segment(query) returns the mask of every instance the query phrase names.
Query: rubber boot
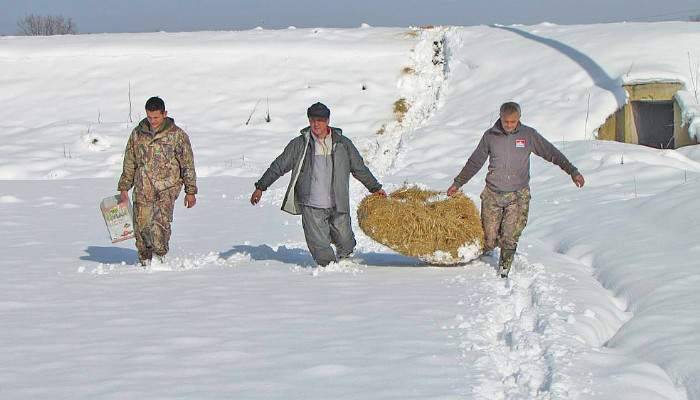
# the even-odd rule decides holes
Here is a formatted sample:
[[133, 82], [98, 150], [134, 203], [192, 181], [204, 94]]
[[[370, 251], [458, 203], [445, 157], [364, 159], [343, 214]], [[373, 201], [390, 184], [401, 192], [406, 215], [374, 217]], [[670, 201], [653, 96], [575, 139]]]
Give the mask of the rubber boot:
[[501, 278], [507, 278], [511, 268], [516, 251], [515, 249], [501, 249], [499, 264], [499, 273]]
[[150, 229], [142, 229], [141, 232], [141, 237], [146, 250], [142, 249], [144, 251], [139, 251], [138, 255], [141, 266], [146, 267], [150, 266], [153, 253], [153, 243]]

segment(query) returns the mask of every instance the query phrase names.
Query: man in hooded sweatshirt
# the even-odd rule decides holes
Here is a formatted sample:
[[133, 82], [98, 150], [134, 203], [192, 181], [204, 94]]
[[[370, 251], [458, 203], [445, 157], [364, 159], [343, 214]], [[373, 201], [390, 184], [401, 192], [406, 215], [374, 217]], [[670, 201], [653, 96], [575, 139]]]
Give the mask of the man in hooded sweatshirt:
[[530, 177], [530, 154], [533, 153], [557, 165], [569, 175], [577, 187], [583, 187], [585, 182], [584, 178], [573, 164], [557, 149], [534, 129], [520, 123], [521, 109], [517, 103], [507, 102], [500, 107], [500, 119], [486, 132], [463, 168], [447, 191], [448, 196], [453, 195], [479, 171], [488, 157], [489, 163], [485, 187], [481, 195], [481, 219], [485, 236], [484, 253], [488, 254], [496, 247], [500, 247], [499, 273], [502, 278], [507, 277], [512, 265], [519, 238], [526, 225], [529, 211], [530, 193], [529, 183]]
[[145, 103], [146, 116], [131, 133], [125, 151], [122, 174], [118, 184], [121, 199], [120, 204], [126, 205], [129, 200], [128, 190], [134, 187], [133, 194], [134, 228], [139, 260], [142, 266], [149, 266], [154, 255], [161, 262], [168, 251], [175, 202], [184, 184], [185, 193], [184, 204], [187, 208], [195, 207], [197, 190], [193, 153], [188, 136], [182, 129], [175, 125], [174, 119], [168, 117], [164, 101], [158, 97], [152, 97]]
[[[349, 179], [350, 173], [371, 192], [378, 195], [386, 196], [382, 186], [368, 169], [354, 144], [343, 134], [341, 129], [329, 126], [330, 111], [323, 103], [315, 103], [306, 110], [310, 125], [302, 130], [300, 135], [291, 140], [284, 150], [272, 163], [265, 173], [255, 184], [255, 188], [250, 200], [253, 205], [259, 202], [264, 191], [278, 179], [288, 172], [292, 171], [292, 176], [282, 206], [282, 210], [302, 217], [302, 224], [308, 248], [317, 265], [325, 267], [330, 263], [349, 257], [353, 252], [356, 242], [351, 225], [349, 198]], [[332, 242], [336, 246], [337, 258], [331, 246]]]

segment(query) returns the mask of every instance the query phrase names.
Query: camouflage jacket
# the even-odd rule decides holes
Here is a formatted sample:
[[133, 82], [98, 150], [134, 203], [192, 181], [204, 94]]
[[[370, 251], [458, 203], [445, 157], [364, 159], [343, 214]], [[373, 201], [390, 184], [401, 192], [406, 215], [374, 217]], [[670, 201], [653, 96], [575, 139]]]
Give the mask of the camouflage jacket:
[[130, 135], [125, 151], [122, 174], [118, 184], [118, 191], [126, 191], [134, 186], [134, 198], [138, 200], [139, 198], [152, 200], [156, 198], [159, 192], [177, 187], [179, 189], [184, 184], [186, 194], [197, 194], [196, 177], [192, 148], [187, 134], [175, 124], [173, 118], [167, 118], [156, 132], [152, 132], [148, 119], [143, 119]]

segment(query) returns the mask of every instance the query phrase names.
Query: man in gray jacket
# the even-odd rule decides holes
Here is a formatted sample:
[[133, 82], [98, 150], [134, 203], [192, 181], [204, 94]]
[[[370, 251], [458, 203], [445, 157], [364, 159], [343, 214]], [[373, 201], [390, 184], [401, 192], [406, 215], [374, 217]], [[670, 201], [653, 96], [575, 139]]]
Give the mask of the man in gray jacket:
[[279, 178], [291, 170], [292, 176], [281, 209], [294, 215], [301, 215], [303, 228], [308, 248], [317, 264], [324, 267], [337, 259], [330, 243], [336, 244], [338, 259], [348, 258], [353, 251], [356, 243], [351, 224], [349, 200], [349, 175], [351, 174], [371, 192], [378, 195], [386, 196], [382, 187], [367, 167], [357, 149], [347, 137], [343, 136], [341, 129], [329, 126], [330, 110], [321, 103], [314, 103], [307, 111], [310, 126], [301, 130], [301, 135], [291, 140], [284, 150], [272, 163], [265, 173], [255, 184], [256, 189], [251, 196], [251, 204], [255, 205], [260, 201], [263, 192]]
[[489, 253], [498, 245], [501, 249], [499, 264], [499, 273], [501, 277], [507, 277], [511, 267], [519, 238], [527, 223], [530, 197], [530, 154], [533, 153], [557, 165], [569, 175], [577, 187], [584, 187], [585, 179], [564, 155], [534, 129], [520, 123], [521, 112], [518, 103], [508, 102], [500, 107], [500, 119], [483, 136], [477, 147], [446, 193], [451, 197], [480, 170], [488, 157], [489, 163], [485, 189], [481, 194], [481, 218], [485, 237], [484, 252]]

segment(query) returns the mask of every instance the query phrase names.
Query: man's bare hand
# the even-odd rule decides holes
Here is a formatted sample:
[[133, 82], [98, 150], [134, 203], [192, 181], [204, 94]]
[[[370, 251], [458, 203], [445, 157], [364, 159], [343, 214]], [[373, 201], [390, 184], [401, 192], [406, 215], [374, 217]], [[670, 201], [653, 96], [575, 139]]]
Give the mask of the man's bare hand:
[[454, 196], [459, 190], [459, 188], [453, 184], [453, 185], [450, 186], [447, 191], [447, 195], [450, 197]]
[[579, 174], [575, 175], [577, 176], [572, 177], [572, 180], [577, 187], [581, 188], [584, 186], [585, 182], [583, 175]]
[[186, 208], [191, 208], [195, 206], [196, 204], [196, 196], [193, 194], [186, 194], [185, 198], [184, 199], [184, 204]]
[[252, 193], [250, 200], [250, 201], [252, 205], [256, 205], [260, 200], [262, 196], [263, 192], [261, 191], [263, 190], [257, 189]]
[[383, 197], [387, 197], [387, 195], [385, 191], [382, 189], [376, 190], [373, 194]]
[[121, 207], [127, 207], [129, 202], [129, 198], [128, 191], [121, 191], [120, 194], [120, 199], [118, 205]]

